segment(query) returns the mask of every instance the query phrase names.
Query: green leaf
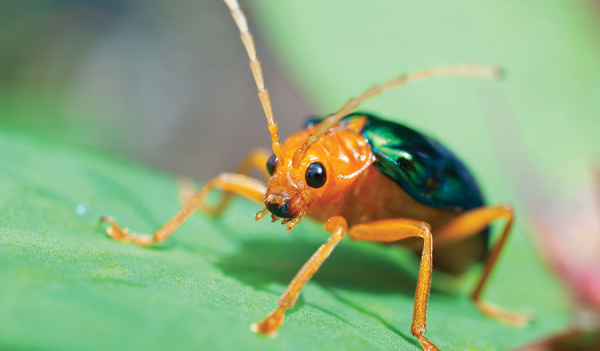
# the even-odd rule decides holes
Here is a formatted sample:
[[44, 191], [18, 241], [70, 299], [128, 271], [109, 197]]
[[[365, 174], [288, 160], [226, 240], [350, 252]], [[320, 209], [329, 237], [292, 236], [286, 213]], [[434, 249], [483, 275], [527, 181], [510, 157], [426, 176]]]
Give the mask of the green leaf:
[[[172, 177], [84, 151], [71, 149], [24, 134], [0, 131], [0, 224], [0, 348], [79, 349], [140, 348], [236, 349], [243, 345], [245, 349], [418, 349], [416, 340], [409, 334], [418, 261], [399, 247], [343, 241], [315, 277], [305, 288], [296, 306], [288, 312], [284, 325], [275, 339], [258, 336], [250, 332], [250, 323], [259, 321], [274, 309], [279, 296], [299, 268], [327, 237], [319, 225], [306, 220], [290, 233], [281, 226], [252, 220], [258, 206], [242, 199], [237, 200], [221, 219], [210, 219], [200, 214], [192, 216], [170, 241], [155, 247], [143, 248], [114, 241], [107, 237], [97, 220], [103, 215], [114, 215], [120, 222], [136, 231], [152, 232], [178, 210], [177, 186]], [[517, 329], [482, 317], [464, 294], [443, 283], [449, 278], [436, 274], [429, 310], [428, 337], [444, 350], [486, 349], [505, 350], [565, 327], [567, 320], [562, 294], [546, 271], [531, 254], [524, 254], [517, 248], [528, 243], [518, 231], [487, 290], [486, 296], [508, 308], [531, 308], [537, 319], [526, 329]], [[472, 285], [475, 271], [463, 281], [465, 287]]]

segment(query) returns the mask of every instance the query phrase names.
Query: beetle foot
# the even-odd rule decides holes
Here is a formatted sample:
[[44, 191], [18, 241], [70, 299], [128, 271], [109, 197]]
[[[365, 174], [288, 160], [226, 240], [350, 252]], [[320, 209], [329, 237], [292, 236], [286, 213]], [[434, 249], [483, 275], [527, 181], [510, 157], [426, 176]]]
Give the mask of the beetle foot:
[[424, 351], [440, 351], [440, 349], [435, 346], [432, 342], [428, 340], [425, 336], [421, 335], [419, 338], [419, 342], [421, 343], [421, 347], [422, 346]]
[[284, 307], [279, 307], [279, 308], [262, 321], [263, 322], [252, 324], [251, 329], [253, 332], [272, 337], [274, 336], [278, 328], [283, 324], [285, 311]]
[[121, 228], [117, 222], [112, 218], [108, 216], [103, 216], [100, 220], [101, 223], [108, 223], [111, 225], [106, 228], [106, 232], [109, 236], [115, 240], [127, 243], [133, 242], [140, 246], [147, 246], [155, 242], [154, 238], [150, 236], [130, 233], [127, 228]]
[[480, 301], [475, 304], [480, 311], [481, 312], [488, 317], [500, 320], [501, 322], [521, 328], [526, 327], [533, 318], [533, 313], [519, 313], [509, 312], [502, 309], [497, 306], [483, 301]]

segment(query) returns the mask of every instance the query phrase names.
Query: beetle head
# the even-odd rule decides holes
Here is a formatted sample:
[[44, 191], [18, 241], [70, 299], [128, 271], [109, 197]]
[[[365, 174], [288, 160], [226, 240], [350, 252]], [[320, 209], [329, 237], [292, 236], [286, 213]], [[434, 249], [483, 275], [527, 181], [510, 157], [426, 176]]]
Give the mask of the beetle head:
[[283, 218], [282, 224], [288, 224], [287, 230], [292, 229], [311, 208], [317, 201], [328, 201], [333, 202], [347, 191], [356, 177], [372, 163], [375, 159], [368, 145], [359, 132], [364, 124], [364, 120], [360, 118], [350, 123], [341, 124], [332, 129], [315, 143], [296, 166], [293, 160], [294, 154], [303, 144], [316, 127], [296, 133], [287, 139], [283, 146], [282, 159], [273, 155], [267, 163], [267, 169], [271, 175], [264, 201], [266, 209], [272, 214], [273, 220]]

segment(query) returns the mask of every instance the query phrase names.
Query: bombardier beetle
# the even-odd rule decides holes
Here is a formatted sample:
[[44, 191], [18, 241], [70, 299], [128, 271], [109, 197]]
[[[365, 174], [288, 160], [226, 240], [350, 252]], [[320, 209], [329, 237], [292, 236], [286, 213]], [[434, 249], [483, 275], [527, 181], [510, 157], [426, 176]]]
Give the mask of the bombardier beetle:
[[[412, 129], [356, 110], [362, 103], [386, 90], [433, 77], [454, 76], [494, 79], [500, 77], [500, 70], [494, 66], [478, 64], [465, 64], [436, 67], [402, 75], [380, 85], [373, 86], [357, 97], [349, 99], [338, 111], [320, 120], [311, 120], [304, 129], [281, 142], [254, 42], [245, 17], [236, 0], [224, 0], [230, 10], [249, 58], [249, 64], [258, 89], [258, 95], [268, 122], [273, 153], [257, 150], [247, 156], [236, 173], [222, 173], [189, 196], [181, 210], [152, 235], [135, 234], [123, 229], [111, 217], [103, 217], [101, 221], [109, 223], [107, 234], [116, 240], [135, 243], [142, 246], [163, 242], [197, 209], [214, 216], [221, 215], [236, 193], [265, 206], [256, 215], [256, 221], [270, 213], [273, 222], [281, 219], [290, 231], [306, 216], [323, 223], [330, 237], [308, 260], [293, 279], [281, 297], [275, 310], [261, 322], [252, 325], [252, 331], [272, 336], [283, 323], [286, 310], [294, 306], [304, 285], [309, 281], [345, 236], [354, 240], [403, 245], [420, 257], [411, 331], [425, 350], [439, 350], [426, 336], [426, 312], [430, 291], [433, 267], [457, 276], [476, 263], [484, 262], [481, 276], [470, 297], [482, 314], [516, 325], [523, 325], [528, 321], [525, 316], [507, 312], [481, 299], [481, 293], [508, 237], [515, 215], [510, 204], [487, 206], [472, 175], [463, 163], [443, 145]], [[489, 225], [498, 219], [503, 222], [500, 238], [492, 246], [489, 241]], [[225, 191], [222, 199], [215, 205], [204, 204], [206, 197], [214, 189]], [[268, 179], [268, 183], [246, 176], [253, 168], [263, 172]]]

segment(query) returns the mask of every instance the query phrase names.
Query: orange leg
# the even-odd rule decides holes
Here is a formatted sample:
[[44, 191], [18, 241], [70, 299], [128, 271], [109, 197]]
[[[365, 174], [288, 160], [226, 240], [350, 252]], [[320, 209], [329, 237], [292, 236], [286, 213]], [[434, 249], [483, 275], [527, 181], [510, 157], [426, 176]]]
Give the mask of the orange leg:
[[327, 242], [321, 246], [303, 266], [294, 278], [278, 302], [279, 308], [272, 313], [260, 323], [251, 325], [254, 332], [266, 335], [274, 335], [277, 330], [283, 323], [285, 311], [293, 306], [297, 300], [303, 287], [312, 277], [318, 270], [347, 232], [347, 223], [345, 219], [338, 216], [333, 216], [325, 223], [324, 227], [331, 235]]
[[[234, 173], [242, 175], [248, 175], [253, 170], [258, 170], [267, 179], [271, 178], [266, 169], [266, 163], [271, 154], [269, 151], [262, 149], [255, 149], [245, 157]], [[218, 203], [214, 205], [202, 204], [199, 209], [202, 212], [214, 217], [218, 217], [224, 212], [231, 202], [235, 193], [231, 191], [226, 191]], [[193, 182], [189, 179], [181, 179], [180, 196], [185, 204], [196, 192]]]
[[266, 191], [265, 185], [261, 182], [255, 179], [243, 175], [228, 173], [222, 173], [205, 185], [185, 203], [182, 209], [164, 225], [151, 236], [142, 234], [129, 233], [127, 229], [122, 229], [114, 220], [109, 217], [103, 217], [100, 221], [112, 224], [107, 229], [107, 234], [116, 240], [127, 242], [133, 242], [141, 246], [145, 246], [162, 242], [168, 239], [173, 233], [190, 215], [196, 209], [201, 206], [209, 192], [215, 188], [241, 195], [259, 203], [263, 202]]
[[481, 294], [489, 278], [491, 272], [495, 265], [508, 237], [514, 218], [514, 212], [511, 205], [507, 204], [493, 207], [483, 207], [472, 210], [465, 213], [451, 221], [437, 231], [435, 237], [436, 246], [438, 246], [457, 241], [478, 234], [496, 220], [502, 219], [506, 221], [502, 230], [502, 234], [489, 253], [484, 263], [483, 270], [480, 278], [470, 297], [482, 313], [490, 317], [499, 319], [504, 322], [518, 326], [525, 326], [530, 318], [523, 315], [506, 312], [493, 305], [481, 300]]
[[426, 311], [430, 292], [433, 262], [432, 264], [432, 235], [430, 227], [427, 223], [409, 219], [391, 219], [389, 220], [382, 220], [356, 225], [350, 228], [349, 235], [351, 239], [356, 240], [380, 242], [392, 242], [401, 240], [412, 237], [421, 237], [424, 241], [415, 295], [411, 333], [418, 338], [424, 350], [440, 350], [423, 335], [426, 333]]
[[[427, 223], [406, 219], [396, 219], [368, 223], [354, 226], [350, 229], [349, 234], [352, 239], [369, 241], [386, 242], [396, 241], [411, 237], [420, 237], [424, 239], [424, 245], [415, 298], [412, 332], [420, 341], [424, 349], [433, 351], [438, 350], [424, 335], [426, 328], [426, 310], [431, 284], [432, 262], [432, 243], [430, 227]], [[347, 222], [343, 217], [335, 216], [327, 221], [324, 228], [332, 234], [326, 243], [319, 248], [300, 270], [290, 284], [278, 302], [280, 307], [261, 322], [252, 326], [254, 332], [272, 336], [283, 323], [285, 311], [293, 306], [298, 298], [302, 288], [313, 276], [347, 232]]]

